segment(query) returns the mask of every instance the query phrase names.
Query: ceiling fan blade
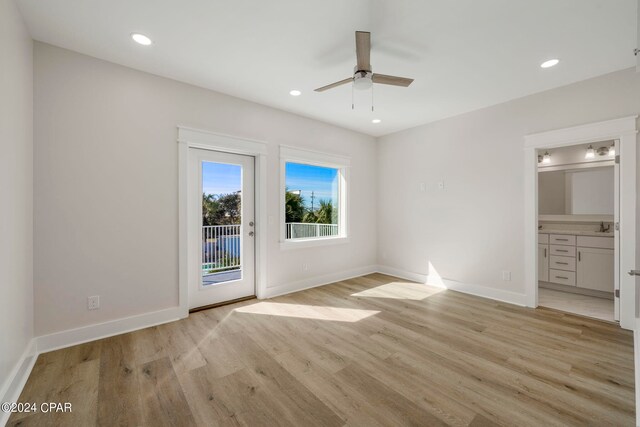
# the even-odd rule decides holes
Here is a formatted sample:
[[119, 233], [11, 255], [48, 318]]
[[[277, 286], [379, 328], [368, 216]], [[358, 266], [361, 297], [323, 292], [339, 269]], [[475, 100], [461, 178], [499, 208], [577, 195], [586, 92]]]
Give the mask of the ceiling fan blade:
[[356, 46], [357, 68], [358, 71], [371, 71], [370, 58], [371, 40], [371, 36], [370, 32], [356, 31]]
[[413, 81], [413, 79], [401, 77], [387, 75], [379, 74], [373, 74], [372, 79], [374, 83], [384, 84], [397, 86], [408, 87]]
[[335, 87], [350, 83], [353, 81], [353, 78], [351, 77], [325, 86], [315, 89], [316, 92], [322, 92]]

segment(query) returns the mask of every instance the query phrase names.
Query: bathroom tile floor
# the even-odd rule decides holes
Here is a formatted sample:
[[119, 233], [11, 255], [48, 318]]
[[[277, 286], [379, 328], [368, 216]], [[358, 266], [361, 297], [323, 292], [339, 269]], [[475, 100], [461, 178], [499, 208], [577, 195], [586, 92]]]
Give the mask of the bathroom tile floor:
[[572, 313], [594, 318], [614, 322], [614, 301], [607, 299], [584, 295], [559, 291], [543, 288], [539, 288], [539, 305], [545, 307]]

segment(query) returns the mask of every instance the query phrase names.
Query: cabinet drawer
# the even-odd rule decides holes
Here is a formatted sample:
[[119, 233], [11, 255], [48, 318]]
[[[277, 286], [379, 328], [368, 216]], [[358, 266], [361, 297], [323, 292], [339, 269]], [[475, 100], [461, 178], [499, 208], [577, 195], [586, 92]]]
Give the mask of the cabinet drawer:
[[592, 248], [614, 249], [614, 237], [604, 237], [582, 236], [577, 236], [577, 246]]
[[575, 272], [550, 269], [549, 272], [549, 282], [555, 283], [572, 286], [576, 286], [576, 277]]
[[576, 253], [576, 249], [575, 246], [568, 246], [550, 245], [550, 253], [553, 257], [553, 255], [568, 257], [575, 257]]
[[562, 245], [574, 245], [575, 247], [576, 241], [576, 236], [574, 235], [553, 235], [553, 234], [549, 236], [549, 243], [551, 244]]
[[572, 271], [576, 271], [576, 258], [571, 257], [559, 256], [550, 256], [550, 268], [559, 270]]
[[549, 235], [547, 234], [538, 234], [538, 243], [541, 244], [548, 244], [549, 242]]

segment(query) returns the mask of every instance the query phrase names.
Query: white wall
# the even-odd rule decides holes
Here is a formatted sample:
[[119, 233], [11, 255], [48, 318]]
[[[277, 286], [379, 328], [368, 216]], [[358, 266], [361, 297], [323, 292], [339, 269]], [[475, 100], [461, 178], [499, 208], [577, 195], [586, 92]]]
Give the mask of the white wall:
[[[268, 231], [268, 286], [284, 285], [312, 277], [376, 264], [376, 202], [375, 179], [376, 143], [371, 137], [214, 92], [141, 72], [45, 44], [35, 43], [35, 243], [34, 274], [36, 335], [44, 334], [176, 306], [178, 302], [178, 213], [177, 124], [268, 142], [268, 215], [276, 219]], [[281, 251], [278, 244], [279, 143], [352, 156], [350, 213], [355, 220], [350, 223], [351, 244], [286, 251]], [[88, 295], [101, 295], [101, 310], [91, 311], [85, 309]], [[302, 263], [310, 263], [310, 271], [303, 272]]]
[[32, 128], [33, 122], [33, 77], [32, 42], [13, 0], [0, 0], [0, 204], [0, 326], [0, 399], [9, 384], [10, 374], [21, 363], [21, 357], [33, 335], [33, 287], [32, 274], [33, 240], [32, 230], [33, 164], [32, 160], [33, 146]]
[[[379, 263], [409, 272], [427, 274], [430, 262], [441, 277], [490, 288], [524, 293], [524, 171], [523, 137], [528, 134], [636, 114], [640, 112], [640, 75], [629, 69], [541, 93], [383, 137], [379, 141], [379, 188], [378, 221]], [[502, 281], [501, 270], [512, 271], [512, 281]], [[437, 184], [444, 181], [444, 190], [439, 190]], [[425, 183], [426, 191], [420, 191], [420, 183]]]

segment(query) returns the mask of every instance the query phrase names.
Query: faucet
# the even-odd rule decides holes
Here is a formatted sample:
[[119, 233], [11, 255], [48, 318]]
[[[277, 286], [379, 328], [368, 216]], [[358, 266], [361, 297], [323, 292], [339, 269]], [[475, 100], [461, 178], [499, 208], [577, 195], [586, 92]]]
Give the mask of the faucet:
[[604, 224], [604, 222], [601, 222], [600, 227], [600, 232], [608, 232], [610, 229], [610, 225], [609, 223], [605, 229]]

